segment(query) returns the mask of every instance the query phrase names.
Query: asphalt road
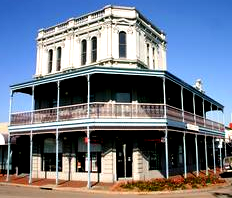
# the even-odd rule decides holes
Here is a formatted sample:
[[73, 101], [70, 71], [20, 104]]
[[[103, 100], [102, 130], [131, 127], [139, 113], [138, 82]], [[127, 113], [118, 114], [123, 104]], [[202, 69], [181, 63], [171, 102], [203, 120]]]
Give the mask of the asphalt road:
[[69, 198], [73, 197], [78, 198], [105, 198], [111, 196], [109, 197], [116, 198], [137, 198], [135, 197], [142, 198], [155, 198], [153, 197], [160, 198], [186, 198], [186, 197], [190, 198], [194, 197], [201, 198], [228, 198], [232, 197], [232, 186], [229, 186], [213, 190], [200, 192], [198, 191], [192, 191], [194, 192], [187, 191], [183, 193], [178, 192], [161, 194], [121, 194], [120, 193], [116, 194], [109, 193], [89, 192], [84, 192], [61, 190], [46, 190], [33, 187], [21, 187], [13, 186], [4, 185], [0, 186], [0, 198], [27, 198], [31, 197], [40, 198]]

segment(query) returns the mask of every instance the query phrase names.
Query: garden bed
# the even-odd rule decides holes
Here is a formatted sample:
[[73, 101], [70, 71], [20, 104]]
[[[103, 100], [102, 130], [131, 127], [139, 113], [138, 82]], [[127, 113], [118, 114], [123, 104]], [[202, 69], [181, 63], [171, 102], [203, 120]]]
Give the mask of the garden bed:
[[194, 189], [198, 189], [207, 187], [215, 185], [220, 185], [226, 183], [226, 181], [218, 176], [216, 175], [211, 174], [207, 176], [197, 176], [199, 177], [194, 176], [190, 176], [186, 178], [180, 176], [167, 179], [163, 178], [159, 179], [155, 179], [140, 181], [123, 181], [119, 182], [113, 186], [112, 190], [123, 191], [164, 191], [166, 190], [171, 191], [175, 190]]

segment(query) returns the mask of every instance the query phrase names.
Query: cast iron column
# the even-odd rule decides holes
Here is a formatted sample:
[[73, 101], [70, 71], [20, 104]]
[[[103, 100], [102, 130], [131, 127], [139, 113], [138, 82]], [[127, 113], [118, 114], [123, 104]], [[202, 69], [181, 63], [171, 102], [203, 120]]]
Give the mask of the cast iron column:
[[[87, 125], [87, 154], [88, 160], [87, 158], [88, 162], [88, 177], [87, 188], [90, 189], [91, 187], [91, 178], [90, 163], [90, 157], [91, 153], [90, 148], [90, 134], [89, 125]], [[87, 102], [87, 119], [90, 119], [90, 76], [88, 73], [87, 78], [88, 89]]]
[[[57, 186], [59, 181], [58, 178], [59, 177], [58, 170], [58, 155], [59, 149], [58, 151], [59, 145], [59, 140], [58, 127], [57, 125], [56, 127], [56, 184]], [[60, 101], [60, 81], [57, 81], [57, 115], [56, 119], [57, 123], [58, 126], [59, 117], [59, 107], [60, 103], [59, 105]]]
[[187, 178], [187, 171], [186, 158], [186, 141], [185, 143], [186, 132], [184, 132], [183, 137], [183, 145], [184, 149], [183, 147], [184, 153], [184, 178]]
[[214, 174], [216, 174], [216, 169], [215, 156], [215, 141], [214, 136], [212, 140], [213, 148], [213, 155], [214, 169]]
[[198, 162], [199, 164], [198, 159], [198, 141], [197, 134], [195, 134], [195, 143], [196, 157], [196, 164], [197, 178], [199, 175], [199, 165]]
[[208, 175], [208, 162], [207, 149], [207, 143], [206, 139], [207, 141], [207, 137], [205, 134], [205, 155], [206, 169], [206, 175]]
[[168, 155], [168, 131], [166, 128], [165, 135], [165, 151], [166, 165], [166, 177], [168, 180], [169, 176], [169, 170]]
[[183, 88], [181, 85], [181, 102], [182, 116], [182, 121], [184, 122], [185, 121], [184, 116], [184, 107], [183, 98], [184, 100], [183, 95]]
[[220, 170], [222, 173], [222, 154], [221, 150], [222, 146], [222, 141], [221, 143], [222, 139], [218, 140], [220, 141], [220, 149], [219, 147], [220, 155]]
[[[33, 161], [32, 156], [33, 148], [32, 150], [33, 146], [32, 135], [32, 131], [31, 129], [30, 136], [30, 171], [29, 180], [29, 184], [33, 183], [32, 182], [32, 172], [33, 166], [32, 159]], [[34, 103], [34, 84], [32, 87], [32, 94], [31, 109], [31, 124], [33, 124], [33, 119]]]
[[[11, 147], [10, 136], [10, 132], [9, 130], [8, 139], [8, 152], [7, 167], [7, 176], [6, 181], [9, 181], [10, 177], [9, 179], [10, 165], [10, 155], [11, 151], [10, 153]], [[9, 112], [9, 125], [11, 125], [11, 119], [12, 107], [13, 97], [13, 93], [12, 89], [10, 93], [10, 97]]]

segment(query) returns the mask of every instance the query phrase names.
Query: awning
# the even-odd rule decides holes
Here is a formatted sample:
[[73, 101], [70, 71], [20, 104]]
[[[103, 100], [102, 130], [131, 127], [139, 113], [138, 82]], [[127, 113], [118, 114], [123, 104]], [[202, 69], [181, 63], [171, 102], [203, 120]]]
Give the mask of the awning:
[[8, 141], [8, 134], [6, 134], [0, 133], [0, 145], [7, 145]]

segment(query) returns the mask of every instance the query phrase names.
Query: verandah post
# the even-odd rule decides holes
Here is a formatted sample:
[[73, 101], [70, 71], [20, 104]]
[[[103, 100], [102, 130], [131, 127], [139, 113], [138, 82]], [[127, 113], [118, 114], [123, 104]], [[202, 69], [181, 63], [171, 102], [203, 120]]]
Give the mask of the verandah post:
[[[58, 155], [59, 149], [58, 151], [59, 145], [59, 136], [58, 132], [59, 133], [58, 127], [57, 125], [56, 127], [56, 184], [57, 186], [59, 181], [58, 176], [59, 178], [58, 169]], [[59, 107], [60, 103], [59, 105], [60, 101], [60, 81], [57, 81], [57, 115], [56, 119], [57, 123], [58, 126], [59, 117]]]
[[[7, 176], [6, 181], [9, 181], [10, 175], [9, 177], [10, 172], [9, 174], [10, 170], [10, 155], [11, 151], [10, 153], [11, 145], [10, 136], [10, 132], [9, 130], [8, 139], [8, 155], [7, 159], [8, 157], [7, 162]], [[9, 124], [11, 124], [11, 119], [12, 107], [13, 97], [13, 93], [12, 89], [10, 93], [10, 97], [9, 112]]]

